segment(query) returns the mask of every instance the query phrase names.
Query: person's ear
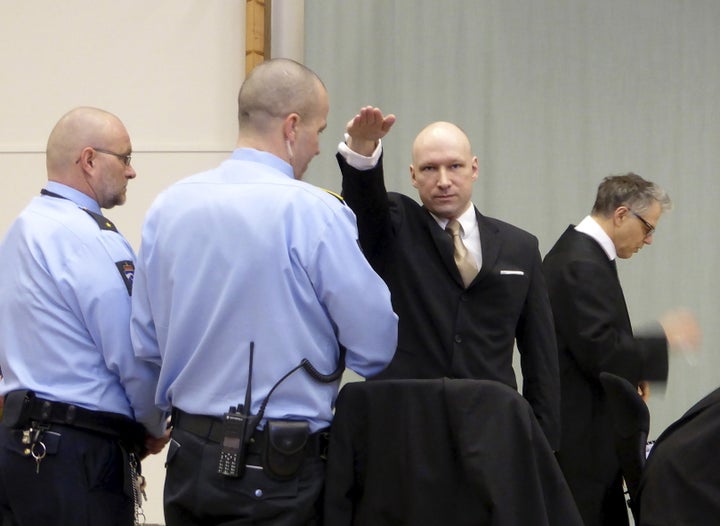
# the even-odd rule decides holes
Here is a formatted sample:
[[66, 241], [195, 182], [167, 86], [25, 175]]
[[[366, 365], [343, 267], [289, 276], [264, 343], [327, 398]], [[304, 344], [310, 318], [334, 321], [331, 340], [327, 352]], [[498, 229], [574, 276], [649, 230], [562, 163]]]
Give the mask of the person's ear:
[[85, 147], [81, 152], [76, 162], [82, 168], [86, 170], [89, 168], [93, 168], [94, 159], [95, 155], [95, 151], [90, 147]]
[[616, 208], [613, 215], [613, 219], [615, 224], [619, 226], [625, 221], [629, 214], [629, 209], [625, 206], [621, 206]]
[[299, 123], [300, 117], [297, 113], [290, 113], [285, 119], [283, 125], [283, 131], [285, 140], [293, 142], [295, 141], [295, 136], [298, 123]]
[[413, 187], [417, 188], [417, 181], [416, 176], [415, 169], [413, 164], [410, 164], [409, 167], [410, 175], [411, 179], [411, 183]]

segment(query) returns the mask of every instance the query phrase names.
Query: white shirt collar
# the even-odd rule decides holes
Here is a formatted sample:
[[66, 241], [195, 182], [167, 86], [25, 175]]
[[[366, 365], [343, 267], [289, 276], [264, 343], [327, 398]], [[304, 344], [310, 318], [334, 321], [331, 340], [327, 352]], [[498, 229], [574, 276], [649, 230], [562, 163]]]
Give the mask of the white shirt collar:
[[[471, 202], [466, 211], [461, 214], [457, 219], [462, 228], [462, 233], [461, 237], [464, 239], [470, 235], [475, 231], [477, 231], [477, 219], [474, 207]], [[449, 221], [447, 218], [439, 217], [430, 212], [433, 217], [440, 227], [441, 227], [444, 231]]]
[[612, 240], [599, 224], [588, 214], [575, 228], [576, 231], [581, 232], [591, 237], [600, 244], [608, 257], [611, 261], [616, 259], [617, 255], [615, 246]]

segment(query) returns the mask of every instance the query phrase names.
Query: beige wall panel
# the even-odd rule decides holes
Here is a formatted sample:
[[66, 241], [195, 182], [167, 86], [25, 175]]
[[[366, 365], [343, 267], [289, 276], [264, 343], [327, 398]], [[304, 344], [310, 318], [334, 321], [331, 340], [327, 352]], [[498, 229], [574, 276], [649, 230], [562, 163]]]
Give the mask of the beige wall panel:
[[[117, 114], [128, 128], [133, 145], [133, 164], [139, 176], [129, 184], [127, 204], [106, 212], [135, 247], [139, 248], [141, 224], [146, 211], [157, 194], [177, 179], [217, 165], [234, 147], [237, 133], [236, 94], [245, 72], [245, 2], [237, 0], [126, 0], [122, 2], [107, 0], [31, 0], [26, 2], [0, 1], [0, 67], [3, 75], [0, 84], [0, 237], [31, 197], [38, 194], [46, 180], [44, 149], [49, 131], [62, 114], [78, 105], [96, 105]], [[142, 463], [148, 480], [148, 500], [144, 505], [148, 524], [163, 524], [162, 487], [164, 480], [164, 452]]]

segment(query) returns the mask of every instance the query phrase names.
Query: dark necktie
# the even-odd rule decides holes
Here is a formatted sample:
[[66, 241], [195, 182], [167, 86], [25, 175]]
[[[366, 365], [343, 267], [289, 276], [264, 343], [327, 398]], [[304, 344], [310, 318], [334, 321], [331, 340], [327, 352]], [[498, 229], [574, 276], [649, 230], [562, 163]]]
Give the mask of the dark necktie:
[[446, 227], [446, 231], [453, 237], [454, 251], [454, 259], [462, 278], [465, 287], [468, 287], [478, 273], [478, 269], [474, 259], [463, 243], [460, 234], [460, 230], [461, 226], [457, 220], [450, 220]]

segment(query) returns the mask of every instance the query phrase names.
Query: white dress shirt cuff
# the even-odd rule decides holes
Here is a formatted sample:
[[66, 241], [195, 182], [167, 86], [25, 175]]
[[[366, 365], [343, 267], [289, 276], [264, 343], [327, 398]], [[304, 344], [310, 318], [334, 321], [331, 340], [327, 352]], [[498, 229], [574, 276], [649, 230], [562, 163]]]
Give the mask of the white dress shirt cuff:
[[366, 170], [374, 168], [378, 164], [382, 151], [382, 145], [381, 140], [378, 140], [378, 144], [372, 155], [368, 157], [357, 153], [353, 151], [347, 146], [346, 141], [349, 135], [345, 134], [345, 141], [339, 143], [338, 148], [338, 153], [344, 157], [348, 165], [358, 170]]

